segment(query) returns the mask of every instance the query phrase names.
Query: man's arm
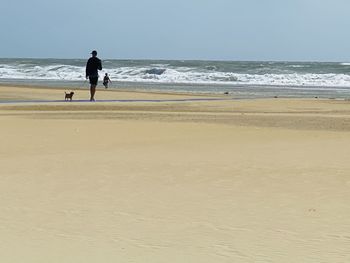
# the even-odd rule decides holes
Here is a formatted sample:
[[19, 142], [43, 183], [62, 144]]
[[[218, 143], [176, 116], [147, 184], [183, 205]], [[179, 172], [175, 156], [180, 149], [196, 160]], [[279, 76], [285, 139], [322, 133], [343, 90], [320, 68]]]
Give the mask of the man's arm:
[[89, 75], [88, 70], [89, 64], [89, 60], [86, 65], [86, 72], [85, 70], [86, 74], [86, 77], [87, 79]]
[[98, 69], [101, 70], [102, 70], [102, 63], [100, 59], [99, 62]]

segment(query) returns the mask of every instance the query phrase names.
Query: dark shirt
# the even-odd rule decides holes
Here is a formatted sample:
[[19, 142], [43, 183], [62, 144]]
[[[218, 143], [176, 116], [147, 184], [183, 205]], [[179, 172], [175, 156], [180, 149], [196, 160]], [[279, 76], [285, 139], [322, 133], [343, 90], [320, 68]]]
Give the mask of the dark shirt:
[[96, 57], [92, 57], [87, 61], [86, 68], [86, 77], [98, 77], [98, 70], [102, 70], [102, 65], [101, 60]]

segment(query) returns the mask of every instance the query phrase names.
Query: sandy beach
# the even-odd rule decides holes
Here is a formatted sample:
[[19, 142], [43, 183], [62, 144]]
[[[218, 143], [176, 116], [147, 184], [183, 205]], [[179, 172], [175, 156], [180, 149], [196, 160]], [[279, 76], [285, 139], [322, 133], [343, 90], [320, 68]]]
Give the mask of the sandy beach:
[[98, 90], [95, 103], [84, 102], [89, 97], [87, 89], [75, 90], [73, 102], [63, 102], [65, 89], [0, 86], [1, 145], [0, 150], [1, 183], [0, 188], [0, 257], [2, 262], [60, 263], [65, 262], [135, 262], [139, 263], [188, 262], [323, 262], [342, 263], [350, 261], [350, 161], [350, 101], [329, 99], [258, 99], [238, 100], [230, 96], [221, 96]]

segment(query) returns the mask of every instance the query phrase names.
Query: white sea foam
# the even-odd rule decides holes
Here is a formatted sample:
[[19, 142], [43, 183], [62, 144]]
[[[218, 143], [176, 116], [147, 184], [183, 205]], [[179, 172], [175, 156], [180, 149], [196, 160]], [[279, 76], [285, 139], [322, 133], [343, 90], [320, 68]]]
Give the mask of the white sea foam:
[[0, 78], [9, 79], [18, 79], [49, 80], [81, 80], [84, 76], [84, 72], [81, 67], [74, 66], [68, 65], [58, 65], [42, 66], [38, 66], [28, 67], [28, 65], [0, 65]]
[[229, 72], [204, 72], [192, 71], [189, 69], [166, 69], [162, 75], [145, 73], [150, 69], [144, 68], [133, 68], [125, 67], [108, 71], [112, 79], [119, 81], [142, 82], [178, 83], [209, 84], [221, 84], [236, 85], [240, 84], [255, 85], [274, 85], [278, 86], [282, 85], [295, 86], [323, 86], [346, 87], [350, 87], [350, 76], [343, 74], [300, 74], [296, 73], [288, 74], [240, 74]]
[[[146, 66], [143, 65], [112, 67], [103, 70], [100, 74], [108, 73], [113, 81], [149, 83], [168, 83], [191, 84], [207, 84], [213, 85], [218, 84], [223, 85], [249, 85], [296, 86], [341, 87], [350, 87], [350, 75], [342, 73], [329, 73], [325, 74], [307, 73], [300, 73], [296, 72], [290, 73], [269, 73], [267, 74], [229, 72], [218, 71], [217, 66], [192, 67], [190, 66], [171, 66], [166, 63], [152, 63]], [[84, 80], [85, 74], [85, 67], [81, 66], [60, 64], [54, 64], [42, 65], [26, 63], [14, 63], [4, 64], [0, 64], [0, 79], [48, 80], [69, 81], [79, 81]], [[291, 65], [298, 69], [299, 65]], [[309, 65], [300, 65], [302, 68]], [[265, 70], [263, 68], [258, 70]]]

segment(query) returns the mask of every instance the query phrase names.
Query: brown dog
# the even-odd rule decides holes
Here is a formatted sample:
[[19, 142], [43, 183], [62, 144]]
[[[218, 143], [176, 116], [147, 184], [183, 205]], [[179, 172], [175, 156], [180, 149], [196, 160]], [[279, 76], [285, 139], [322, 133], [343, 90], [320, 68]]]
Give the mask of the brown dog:
[[74, 94], [74, 92], [66, 93], [65, 91], [65, 101], [69, 100], [69, 98], [71, 102]]

